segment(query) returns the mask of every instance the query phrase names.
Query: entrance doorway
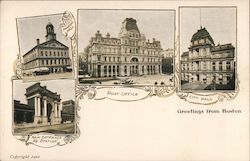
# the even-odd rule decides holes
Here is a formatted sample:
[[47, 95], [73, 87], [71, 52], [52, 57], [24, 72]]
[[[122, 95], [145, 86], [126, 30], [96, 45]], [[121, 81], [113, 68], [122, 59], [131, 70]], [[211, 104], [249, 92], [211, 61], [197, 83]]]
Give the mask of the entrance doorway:
[[51, 120], [52, 106], [50, 103], [49, 103], [47, 105], [47, 113], [48, 121], [50, 124]]
[[130, 70], [131, 75], [138, 75], [139, 73], [139, 62], [138, 58], [134, 58], [136, 57], [132, 58], [130, 62], [131, 62], [131, 72]]

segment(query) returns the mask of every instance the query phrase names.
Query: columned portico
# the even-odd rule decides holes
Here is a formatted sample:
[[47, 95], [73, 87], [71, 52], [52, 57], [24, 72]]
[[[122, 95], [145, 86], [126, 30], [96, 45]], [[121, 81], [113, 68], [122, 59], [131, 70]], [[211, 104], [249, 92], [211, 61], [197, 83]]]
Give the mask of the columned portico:
[[40, 83], [37, 83], [33, 85], [26, 89], [26, 98], [27, 100], [29, 105], [34, 107], [35, 112], [33, 113], [35, 114], [34, 119], [34, 124], [60, 124], [61, 122], [61, 118], [59, 105], [61, 100], [59, 95], [56, 93], [52, 92], [45, 87], [47, 86], [40, 86]]
[[43, 124], [47, 124], [48, 123], [47, 110], [47, 97], [45, 97], [47, 96], [43, 97], [43, 104], [44, 102], [43, 109], [43, 113], [42, 120], [43, 118], [42, 122]]

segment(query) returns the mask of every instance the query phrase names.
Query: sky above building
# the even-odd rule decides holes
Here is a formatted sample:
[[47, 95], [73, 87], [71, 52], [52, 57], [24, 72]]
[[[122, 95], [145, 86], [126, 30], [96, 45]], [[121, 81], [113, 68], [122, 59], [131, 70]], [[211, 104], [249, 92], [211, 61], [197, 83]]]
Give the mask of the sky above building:
[[206, 28], [210, 35], [213, 39], [216, 45], [219, 43], [221, 44], [232, 43], [232, 45], [236, 47], [236, 8], [229, 8], [181, 8], [180, 11], [180, 52], [182, 53], [186, 51], [188, 51], [188, 47], [190, 46], [190, 42], [193, 35], [195, 33], [201, 28], [201, 26]]
[[151, 43], [153, 38], [157, 40], [161, 41], [161, 45], [163, 49], [174, 48], [174, 36], [175, 12], [172, 10], [112, 10], [79, 10], [78, 13], [78, 51], [83, 52], [85, 47], [88, 45], [90, 38], [95, 36], [95, 34], [99, 29], [102, 34], [105, 37], [107, 33], [110, 33], [110, 37], [114, 37], [118, 38], [118, 36], [122, 26], [122, 22], [127, 18], [133, 18], [137, 20], [137, 25], [141, 33], [145, 35], [147, 40], [149, 39]]
[[65, 38], [61, 31], [60, 24], [62, 14], [54, 14], [56, 15], [37, 16], [33, 17], [17, 18], [18, 37], [19, 41], [19, 46], [21, 55], [23, 55], [37, 45], [36, 39], [40, 39], [40, 43], [42, 43], [46, 41], [46, 26], [50, 21], [54, 27], [54, 31], [56, 34], [56, 38], [57, 40], [70, 48], [70, 40]]
[[[75, 100], [75, 80], [69, 79], [59, 79], [59, 80], [41, 81], [40, 80], [40, 85], [42, 86], [46, 86], [48, 90], [49, 90], [53, 92], [57, 92], [57, 94], [60, 94], [61, 101], [71, 100]], [[27, 104], [27, 102], [25, 94], [26, 92], [26, 88], [27, 88], [36, 83], [38, 82], [29, 82], [25, 83], [20, 80], [13, 80], [13, 99], [21, 101], [21, 103]]]

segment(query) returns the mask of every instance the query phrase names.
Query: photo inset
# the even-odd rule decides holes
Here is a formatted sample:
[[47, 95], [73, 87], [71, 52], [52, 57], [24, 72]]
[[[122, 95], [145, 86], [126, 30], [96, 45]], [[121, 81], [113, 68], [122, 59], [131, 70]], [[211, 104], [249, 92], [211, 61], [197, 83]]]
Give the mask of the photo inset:
[[22, 69], [22, 75], [24, 80], [28, 80], [35, 81], [48, 79], [65, 78], [73, 78], [72, 65], [72, 56], [70, 46], [70, 40], [65, 38], [61, 30], [60, 24], [61, 22], [62, 14], [58, 14], [56, 15], [51, 15], [34, 17], [18, 18], [17, 21], [18, 34], [19, 46], [19, 50], [21, 55]]
[[13, 80], [13, 102], [14, 110], [13, 108], [14, 116], [13, 127], [14, 135], [23, 135], [43, 132], [57, 134], [74, 134], [75, 132], [75, 80], [61, 79], [63, 80], [55, 80], [36, 82], [31, 82], [25, 83], [20, 80]]
[[79, 72], [78, 76], [80, 84], [111, 85], [157, 85], [174, 86], [173, 69], [174, 41], [175, 15], [175, 10], [78, 10], [78, 34]]
[[205, 91], [210, 90], [214, 91], [219, 90], [235, 90], [236, 72], [236, 8], [234, 7], [185, 7], [180, 7], [180, 39], [181, 83], [181, 90], [196, 90]]

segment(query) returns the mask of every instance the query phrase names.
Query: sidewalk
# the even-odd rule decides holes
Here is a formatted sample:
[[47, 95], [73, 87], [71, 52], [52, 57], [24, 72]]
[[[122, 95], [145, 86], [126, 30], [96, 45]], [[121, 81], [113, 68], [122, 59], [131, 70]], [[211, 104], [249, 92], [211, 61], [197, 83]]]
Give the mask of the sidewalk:
[[47, 132], [57, 134], [63, 134], [74, 133], [75, 129], [75, 123], [65, 123], [63, 124], [47, 125], [38, 126], [36, 125], [31, 126], [27, 127], [14, 127], [14, 134], [19, 134], [23, 135], [42, 132]]
[[184, 90], [203, 90], [208, 86], [210, 85], [208, 84], [203, 84], [199, 82], [189, 82], [191, 83], [186, 83], [182, 85], [181, 84], [181, 89]]

